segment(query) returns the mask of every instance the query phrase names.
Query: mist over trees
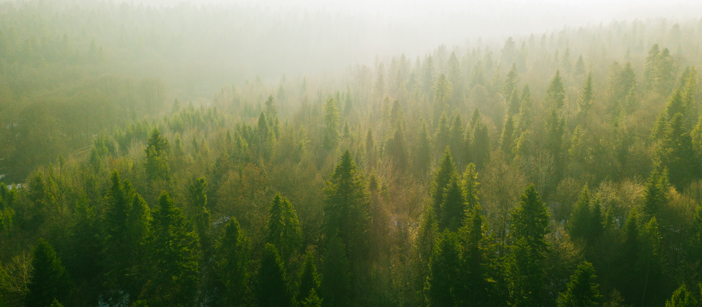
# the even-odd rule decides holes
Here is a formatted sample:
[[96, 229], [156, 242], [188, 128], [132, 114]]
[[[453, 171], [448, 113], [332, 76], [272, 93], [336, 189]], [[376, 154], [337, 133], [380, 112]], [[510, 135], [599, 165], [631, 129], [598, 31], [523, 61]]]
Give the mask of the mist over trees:
[[[300, 31], [331, 15], [285, 23], [261, 9], [216, 11], [188, 6], [156, 7], [122, 3], [62, 4], [31, 2], [0, 3], [0, 186], [0, 306], [681, 306], [696, 306], [702, 299], [702, 75], [702, 21], [657, 19], [626, 21], [504, 38], [497, 43], [479, 40], [457, 45], [426, 46], [429, 51], [416, 57], [400, 53], [319, 73], [335, 56], [323, 50], [276, 49], [276, 43], [304, 38]], [[276, 73], [284, 61], [325, 55], [308, 73], [263, 79], [255, 75]], [[268, 34], [246, 29], [257, 16], [276, 26]], [[270, 59], [270, 71], [250, 71], [263, 59]], [[303, 42], [296, 46], [313, 46], [325, 35]]]

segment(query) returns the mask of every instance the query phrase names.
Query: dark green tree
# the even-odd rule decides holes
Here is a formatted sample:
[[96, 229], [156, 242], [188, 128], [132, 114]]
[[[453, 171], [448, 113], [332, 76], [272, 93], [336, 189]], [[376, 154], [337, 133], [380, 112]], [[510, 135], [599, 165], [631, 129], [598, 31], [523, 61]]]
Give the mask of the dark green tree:
[[457, 237], [455, 233], [446, 230], [441, 234], [435, 247], [429, 264], [430, 270], [430, 274], [427, 279], [426, 286], [427, 300], [430, 306], [455, 306], [458, 302], [459, 296], [462, 289], [460, 282], [461, 274], [460, 269], [461, 265], [460, 260], [460, 255]]
[[258, 306], [265, 307], [284, 307], [293, 305], [293, 299], [288, 286], [288, 282], [285, 267], [279, 256], [276, 248], [271, 244], [266, 244], [262, 257], [257, 279], [256, 290], [256, 295], [258, 302]]
[[667, 170], [658, 167], [652, 171], [652, 172], [648, 179], [644, 193], [644, 202], [643, 209], [645, 214], [649, 217], [655, 216], [663, 206], [665, 206], [668, 200], [668, 190], [670, 187], [668, 180]]
[[274, 245], [280, 252], [281, 259], [286, 262], [293, 253], [300, 248], [302, 241], [302, 234], [299, 221], [292, 205], [286, 198], [282, 198], [279, 193], [277, 193], [269, 209], [269, 218], [267, 227], [266, 242]]
[[460, 114], [456, 114], [449, 131], [449, 140], [448, 145], [449, 145], [456, 160], [457, 165], [460, 167], [466, 162], [469, 156], [465, 144], [463, 123], [461, 119]]
[[665, 302], [665, 307], [699, 307], [698, 302], [694, 295], [688, 290], [684, 283], [677, 289], [673, 293], [670, 299]]
[[153, 213], [153, 220], [152, 237], [150, 241], [150, 253], [151, 271], [148, 293], [150, 305], [165, 306], [188, 306], [193, 305], [199, 280], [198, 247], [197, 235], [192, 229], [191, 225], [185, 218], [180, 209], [175, 206], [167, 193], [163, 192], [159, 198], [158, 210]]
[[347, 259], [344, 245], [340, 238], [336, 237], [332, 237], [328, 242], [324, 254], [322, 264], [322, 279], [320, 287], [320, 292], [323, 299], [323, 306], [347, 306], [351, 305], [352, 291], [351, 285], [350, 266]]
[[450, 148], [446, 147], [442, 158], [434, 175], [431, 187], [431, 195], [433, 200], [432, 209], [437, 217], [442, 218], [443, 216], [442, 209], [442, 205], [444, 202], [444, 195], [446, 187], [448, 186], [452, 178], [457, 176], [456, 168], [452, 157]]
[[206, 192], [207, 188], [207, 183], [205, 178], [198, 178], [193, 181], [189, 187], [189, 203], [191, 210], [194, 214], [193, 218], [199, 241], [203, 255], [203, 259], [207, 260], [211, 257], [212, 249], [212, 240], [209, 233], [210, 231], [211, 218], [210, 213], [207, 207], [208, 205]]
[[132, 191], [128, 181], [121, 183], [118, 171], [113, 171], [111, 178], [111, 188], [107, 198], [107, 207], [105, 213], [105, 254], [106, 277], [109, 287], [115, 290], [127, 289], [128, 284], [127, 276], [130, 265], [128, 256], [130, 245], [127, 226], [128, 215], [131, 210]]
[[588, 262], [583, 262], [578, 267], [575, 273], [571, 277], [566, 291], [561, 293], [558, 302], [558, 307], [593, 307], [600, 306], [598, 301], [601, 296], [599, 293], [598, 286], [595, 282], [596, 277], [594, 267]]
[[68, 298], [72, 289], [72, 285], [69, 277], [65, 270], [60, 258], [58, 258], [52, 246], [42, 239], [40, 239], [33, 251], [32, 268], [32, 275], [27, 286], [28, 292], [25, 301], [25, 306], [49, 306], [55, 298], [59, 302], [64, 301]]
[[521, 196], [519, 205], [512, 214], [511, 225], [511, 232], [512, 238], [516, 241], [523, 238], [529, 246], [539, 257], [543, 257], [544, 253], [548, 251], [548, 244], [545, 237], [550, 231], [548, 210], [546, 206], [542, 201], [540, 196], [533, 184], [527, 187], [523, 195]]
[[670, 180], [677, 191], [682, 191], [689, 186], [691, 181], [700, 178], [700, 167], [692, 145], [692, 140], [688, 133], [684, 130], [683, 123], [683, 113], [678, 113], [673, 116], [672, 121], [669, 126], [662, 141], [657, 149], [656, 155], [656, 159], [660, 166], [666, 168], [670, 176]]
[[546, 95], [544, 99], [548, 108], [557, 110], [562, 108], [564, 104], [565, 100], [565, 92], [563, 82], [560, 76], [560, 72], [557, 70], [556, 74], [552, 79], [546, 91]]
[[370, 203], [362, 177], [359, 173], [348, 149], [342, 154], [341, 159], [325, 189], [325, 205], [324, 209], [325, 219], [324, 225], [327, 238], [338, 236], [346, 248], [346, 252], [352, 264], [365, 259], [369, 250], [369, 244], [368, 235], [370, 219]]
[[299, 279], [300, 280], [298, 290], [297, 297], [299, 302], [304, 302], [306, 298], [307, 298], [314, 293], [316, 297], [316, 292], [319, 292], [320, 282], [320, 278], [317, 271], [314, 261], [314, 257], [311, 251], [308, 251], [305, 258], [300, 274]]
[[492, 297], [494, 293], [492, 284], [489, 281], [490, 277], [490, 260], [487, 258], [490, 253], [488, 246], [488, 238], [485, 236], [488, 229], [484, 222], [484, 218], [481, 213], [482, 209], [478, 203], [467, 209], [468, 215], [460, 232], [463, 249], [461, 264], [462, 271], [461, 280], [460, 303], [465, 306], [484, 306], [496, 302], [500, 298]]
[[426, 123], [423, 120], [420, 128], [414, 160], [414, 167], [416, 174], [417, 178], [425, 178], [428, 172], [432, 159], [432, 152], [431, 143], [427, 129]]
[[339, 139], [339, 134], [338, 129], [340, 117], [337, 105], [336, 99], [332, 97], [327, 100], [324, 107], [325, 116], [324, 114], [323, 146], [329, 150], [333, 149], [338, 143]]
[[475, 169], [475, 165], [471, 163], [467, 165], [467, 166], [465, 171], [463, 175], [463, 179], [462, 183], [464, 199], [466, 204], [466, 211], [472, 212], [473, 208], [479, 205], [479, 186], [480, 184], [477, 179], [478, 175]]
[[500, 150], [504, 156], [507, 161], [511, 161], [513, 157], [515, 141], [514, 140], [514, 124], [513, 119], [511, 114], [508, 114], [507, 119], [504, 126], [500, 140]]
[[476, 166], [479, 170], [483, 168], [489, 162], [491, 150], [489, 133], [487, 125], [481, 120], [481, 117], [478, 117], [477, 122], [474, 126], [473, 133], [472, 142], [470, 148], [470, 152], [472, 156], [472, 161]]
[[461, 226], [465, 218], [465, 213], [466, 203], [464, 197], [463, 190], [460, 183], [460, 180], [455, 173], [444, 190], [443, 202], [441, 206], [441, 219], [439, 225], [439, 230], [447, 229], [452, 232], [456, 232]]
[[222, 285], [224, 290], [221, 297], [221, 302], [223, 306], [244, 306], [247, 302], [246, 298], [248, 293], [249, 281], [248, 262], [249, 264], [249, 249], [248, 240], [236, 219], [231, 218], [227, 223], [222, 234], [216, 242], [215, 265], [220, 284]]
[[145, 150], [146, 157], [145, 166], [147, 177], [151, 180], [159, 179], [168, 181], [170, 178], [170, 170], [168, 162], [168, 158], [169, 142], [161, 133], [158, 128], [154, 128], [148, 140]]

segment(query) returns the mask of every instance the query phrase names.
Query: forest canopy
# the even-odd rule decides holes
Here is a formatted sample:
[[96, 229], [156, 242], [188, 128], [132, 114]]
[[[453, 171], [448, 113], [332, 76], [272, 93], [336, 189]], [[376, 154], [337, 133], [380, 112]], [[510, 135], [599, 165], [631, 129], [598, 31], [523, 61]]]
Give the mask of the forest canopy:
[[[301, 22], [268, 34], [245, 30], [253, 17], [236, 10], [216, 12], [184, 6], [167, 8], [107, 3], [58, 6], [44, 1], [0, 2], [0, 182], [0, 290], [0, 306], [697, 306], [702, 300], [702, 91], [702, 20], [634, 20], [453, 45], [430, 46], [417, 58], [400, 53], [322, 73], [316, 71], [334, 57], [325, 58], [307, 74], [260, 78], [251, 62], [283, 55], [288, 59], [326, 54], [324, 50], [274, 50], [276, 41], [305, 37], [297, 31], [316, 24]], [[205, 48], [217, 48], [225, 37], [229, 39], [214, 56], [191, 62]], [[207, 36], [195, 35], [228, 17], [234, 21]]]

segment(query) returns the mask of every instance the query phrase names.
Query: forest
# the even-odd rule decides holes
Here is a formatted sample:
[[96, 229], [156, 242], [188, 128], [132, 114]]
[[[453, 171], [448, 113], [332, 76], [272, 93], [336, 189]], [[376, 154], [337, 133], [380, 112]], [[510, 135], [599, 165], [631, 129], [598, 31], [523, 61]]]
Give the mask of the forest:
[[[286, 34], [244, 31], [258, 15], [264, 23], [288, 29], [291, 41], [304, 39], [303, 29], [325, 23], [313, 18], [280, 26], [265, 10], [246, 17], [245, 11], [212, 12], [180, 6], [171, 9], [106, 2], [59, 7], [44, 1], [0, 2], [0, 183], [0, 306], [551, 306], [555, 307], [626, 306], [702, 307], [702, 86], [702, 20], [646, 19], [554, 30], [530, 35], [470, 41], [460, 45], [434, 45], [417, 58], [398, 53], [365, 63], [350, 50], [347, 59], [358, 63], [319, 73], [334, 57], [325, 57], [307, 74], [281, 74], [276, 65], [304, 69], [300, 63], [286, 64], [274, 43]], [[206, 48], [216, 49], [224, 34], [203, 29], [231, 30], [232, 43], [207, 56]], [[324, 43], [335, 28], [305, 41], [311, 46]], [[289, 55], [313, 58], [326, 52], [299, 49]], [[253, 71], [258, 60], [270, 67], [263, 78]]]

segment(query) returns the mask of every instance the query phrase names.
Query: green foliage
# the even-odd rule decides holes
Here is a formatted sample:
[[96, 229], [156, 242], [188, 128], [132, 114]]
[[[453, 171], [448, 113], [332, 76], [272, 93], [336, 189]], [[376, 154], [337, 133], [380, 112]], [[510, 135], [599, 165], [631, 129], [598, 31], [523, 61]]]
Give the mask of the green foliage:
[[583, 262], [578, 267], [576, 271], [572, 276], [567, 286], [567, 290], [561, 293], [559, 298], [558, 305], [560, 307], [594, 307], [599, 306], [598, 300], [601, 296], [598, 290], [599, 285], [595, 283], [595, 271], [593, 266], [588, 262]]
[[53, 300], [64, 301], [69, 297], [72, 286], [70, 279], [61, 261], [57, 256], [52, 246], [41, 238], [34, 249], [32, 264], [32, 275], [28, 285], [28, 293], [25, 299], [25, 306], [49, 306]]
[[560, 75], [560, 71], [557, 70], [555, 76], [551, 80], [549, 85], [546, 91], [546, 97], [543, 99], [546, 101], [548, 108], [555, 109], [560, 109], [564, 106], [565, 98], [565, 92], [563, 83], [562, 79]]
[[339, 139], [338, 127], [339, 123], [339, 113], [336, 99], [332, 98], [328, 98], [324, 106], [324, 121], [323, 140], [323, 144], [324, 148], [330, 150], [334, 148], [338, 143]]
[[180, 209], [175, 206], [167, 193], [163, 192], [159, 198], [158, 210], [154, 212], [153, 217], [152, 236], [150, 240], [150, 253], [151, 273], [147, 293], [150, 305], [162, 306], [187, 306], [193, 304], [199, 280], [198, 254], [199, 248], [196, 234], [192, 229], [191, 224], [187, 222]]
[[444, 190], [443, 202], [441, 206], [441, 219], [439, 225], [439, 230], [447, 229], [450, 231], [455, 232], [459, 229], [465, 218], [466, 206], [466, 202], [464, 198], [464, 193], [460, 183], [460, 180], [457, 175], [454, 175]]
[[697, 300], [693, 294], [687, 290], [687, 288], [684, 283], [678, 289], [674, 291], [670, 299], [666, 302], [665, 307], [692, 307], [699, 306]]
[[545, 204], [543, 203], [539, 194], [533, 185], [529, 185], [520, 199], [519, 205], [512, 214], [511, 227], [511, 235], [515, 242], [524, 239], [525, 241], [537, 256], [536, 259], [543, 256], [544, 253], [548, 251], [548, 244], [544, 237], [550, 232], [549, 219], [549, 214]]
[[433, 252], [429, 265], [430, 269], [430, 273], [426, 283], [427, 300], [430, 306], [455, 306], [459, 301], [459, 296], [461, 291], [460, 278], [460, 257], [457, 237], [455, 233], [450, 232], [446, 230], [439, 237]]
[[152, 180], [160, 179], [168, 181], [170, 178], [170, 169], [168, 163], [168, 155], [169, 143], [167, 139], [161, 135], [161, 132], [155, 127], [149, 138], [145, 151], [146, 157], [145, 166], [147, 177]]
[[445, 189], [449, 184], [451, 180], [457, 176], [457, 175], [450, 148], [446, 147], [442, 158], [434, 175], [431, 187], [431, 194], [433, 202], [432, 207], [435, 215], [439, 217], [443, 217], [442, 206], [444, 202]]
[[324, 306], [347, 306], [351, 305], [352, 292], [352, 288], [350, 272], [350, 265], [347, 259], [344, 245], [340, 238], [332, 236], [329, 240], [325, 249], [322, 264], [322, 279], [320, 289], [320, 293], [322, 296]]
[[248, 239], [236, 219], [232, 218], [227, 223], [223, 232], [216, 243], [215, 264], [221, 285], [223, 285], [225, 290], [221, 299], [222, 304], [228, 306], [242, 306], [247, 304], [246, 298], [249, 290], [249, 276], [248, 267], [250, 256]]
[[261, 260], [261, 264], [258, 272], [256, 288], [256, 297], [258, 301], [258, 306], [283, 307], [288, 306], [292, 306], [293, 302], [292, 296], [288, 287], [288, 281], [285, 267], [279, 256], [276, 248], [271, 244], [266, 244]]
[[298, 250], [302, 242], [302, 235], [298, 218], [296, 213], [291, 203], [286, 198], [282, 198], [278, 192], [275, 197], [269, 209], [269, 218], [267, 228], [266, 242], [276, 247], [280, 252], [281, 258], [285, 263], [293, 253]]
[[300, 279], [297, 296], [299, 302], [303, 302], [310, 299], [311, 296], [317, 297], [316, 293], [319, 292], [320, 282], [320, 277], [317, 272], [314, 257], [311, 251], [308, 251], [305, 258], [302, 268], [300, 272], [299, 281]]

